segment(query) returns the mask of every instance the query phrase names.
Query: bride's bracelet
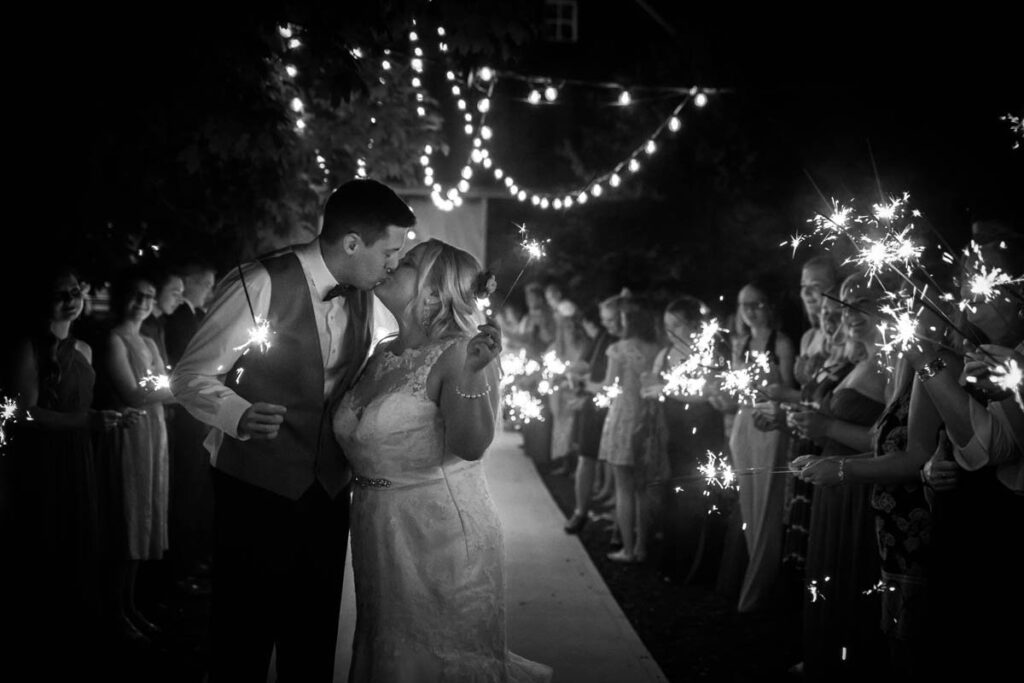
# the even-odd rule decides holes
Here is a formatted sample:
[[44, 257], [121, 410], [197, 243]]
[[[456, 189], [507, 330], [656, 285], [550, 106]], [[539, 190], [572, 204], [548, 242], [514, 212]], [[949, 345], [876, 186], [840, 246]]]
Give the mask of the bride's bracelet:
[[465, 399], [475, 399], [484, 397], [488, 395], [491, 390], [491, 386], [488, 382], [485, 388], [482, 392], [473, 394], [468, 394], [461, 391], [457, 385], [455, 387], [455, 392], [458, 397]]

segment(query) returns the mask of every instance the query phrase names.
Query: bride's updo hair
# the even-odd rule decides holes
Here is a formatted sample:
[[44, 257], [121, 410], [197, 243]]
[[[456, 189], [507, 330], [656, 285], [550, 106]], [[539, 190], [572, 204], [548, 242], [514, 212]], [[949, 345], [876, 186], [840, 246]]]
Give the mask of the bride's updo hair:
[[[429, 337], [434, 339], [457, 334], [476, 335], [478, 325], [485, 323], [485, 317], [476, 304], [477, 297], [486, 296], [493, 277], [483, 272], [477, 259], [468, 252], [436, 239], [431, 239], [418, 247], [424, 252], [420, 261], [416, 297], [410, 302]], [[427, 303], [426, 298], [429, 292], [436, 292], [440, 301]]]

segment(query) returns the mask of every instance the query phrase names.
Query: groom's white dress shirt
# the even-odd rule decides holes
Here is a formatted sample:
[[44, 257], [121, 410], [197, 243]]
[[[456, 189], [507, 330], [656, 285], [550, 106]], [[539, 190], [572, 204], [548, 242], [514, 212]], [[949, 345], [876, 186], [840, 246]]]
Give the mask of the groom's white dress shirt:
[[[245, 350], [253, 325], [253, 316], [267, 318], [271, 297], [271, 279], [265, 267], [257, 261], [243, 266], [244, 287], [236, 267], [220, 282], [215, 298], [200, 327], [174, 370], [171, 381], [173, 394], [187, 410], [203, 422], [213, 426], [204, 444], [211, 455], [211, 463], [216, 465], [217, 452], [225, 434], [244, 440], [237, 432], [239, 420], [251, 403], [224, 385], [224, 378]], [[324, 297], [338, 283], [325, 264], [318, 239], [293, 248], [305, 274], [319, 337], [324, 373], [324, 397], [330, 396], [340, 377], [346, 350], [344, 344], [348, 318], [347, 303], [345, 297], [337, 297], [325, 302]], [[393, 324], [377, 313], [382, 307], [376, 304], [372, 330], [392, 329]], [[249, 353], [261, 353], [255, 347]]]

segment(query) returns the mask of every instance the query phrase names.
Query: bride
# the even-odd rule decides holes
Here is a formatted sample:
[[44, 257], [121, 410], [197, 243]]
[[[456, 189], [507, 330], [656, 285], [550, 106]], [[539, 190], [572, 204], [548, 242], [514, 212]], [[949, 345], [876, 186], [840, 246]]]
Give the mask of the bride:
[[493, 438], [498, 413], [500, 333], [477, 310], [475, 298], [482, 294], [487, 280], [474, 256], [436, 239], [415, 246], [374, 292], [399, 321], [398, 336], [379, 345], [354, 388], [344, 396], [334, 415], [334, 430], [356, 475], [351, 517], [351, 542], [358, 618], [349, 681], [549, 681], [551, 669], [508, 652], [506, 642], [505, 586], [502, 529], [486, 485], [481, 459]]

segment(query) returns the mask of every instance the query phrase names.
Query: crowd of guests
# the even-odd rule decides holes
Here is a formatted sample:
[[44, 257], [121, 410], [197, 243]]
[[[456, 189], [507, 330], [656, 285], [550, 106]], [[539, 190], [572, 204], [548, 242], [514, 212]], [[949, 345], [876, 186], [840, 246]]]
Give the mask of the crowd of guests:
[[[708, 305], [682, 292], [665, 304], [627, 290], [587, 307], [592, 292], [568, 292], [558, 283], [527, 285], [523, 313], [508, 305], [502, 315], [506, 349], [540, 361], [553, 350], [569, 366], [554, 393], [543, 392], [551, 447], [539, 456], [551, 473], [575, 477], [575, 508], [564, 531], [577, 535], [586, 525], [611, 522], [607, 558], [620, 564], [654, 563], [666, 580], [682, 583], [707, 582], [731, 599], [738, 613], [782, 612], [792, 626], [792, 672], [810, 680], [920, 680], [948, 671], [973, 675], [1019, 665], [1012, 647], [1019, 642], [1024, 548], [1024, 414], [1019, 395], [993, 382], [1012, 360], [1024, 367], [1024, 289], [1019, 279], [984, 297], [971, 290], [965, 276], [980, 265], [1012, 274], [1024, 273], [1024, 240], [1001, 223], [976, 223], [973, 238], [981, 247], [947, 285], [958, 301], [921, 305], [915, 343], [901, 351], [885, 347], [884, 325], [893, 318], [882, 310], [894, 295], [913, 296], [913, 281], [893, 273], [870, 274], [839, 265], [827, 253], [805, 261], [798, 286], [808, 326], [796, 342], [780, 328], [779, 304], [783, 296], [768, 280], [756, 279], [739, 288], [734, 314], [717, 317], [725, 326], [713, 367], [744, 368], [756, 351], [770, 359], [768, 375], [752, 401], [739, 400], [711, 379], [700, 391], [665, 393], [665, 373], [695, 354], [700, 328], [714, 317]], [[736, 491], [708, 484], [698, 468], [711, 452], [728, 460], [736, 477]], [[614, 385], [621, 390], [604, 410], [591, 399]]]
[[29, 283], [22, 309], [9, 314], [4, 336], [2, 385], [4, 397], [17, 401], [17, 411], [5, 427], [6, 443], [0, 465], [0, 529], [7, 555], [3, 564], [4, 618], [20, 637], [11, 642], [13, 652], [27, 658], [37, 672], [62, 665], [78, 671], [96, 670], [123, 645], [149, 647], [161, 642], [170, 615], [157, 613], [155, 599], [141, 599], [137, 581], [144, 563], [149, 565], [149, 598], [174, 590], [185, 597], [208, 594], [212, 541], [212, 505], [206, 452], [201, 444], [206, 432], [186, 411], [177, 410], [165, 377], [197, 329], [214, 284], [214, 268], [195, 261], [173, 269], [131, 268], [100, 292], [91, 292], [73, 268], [55, 267]]

